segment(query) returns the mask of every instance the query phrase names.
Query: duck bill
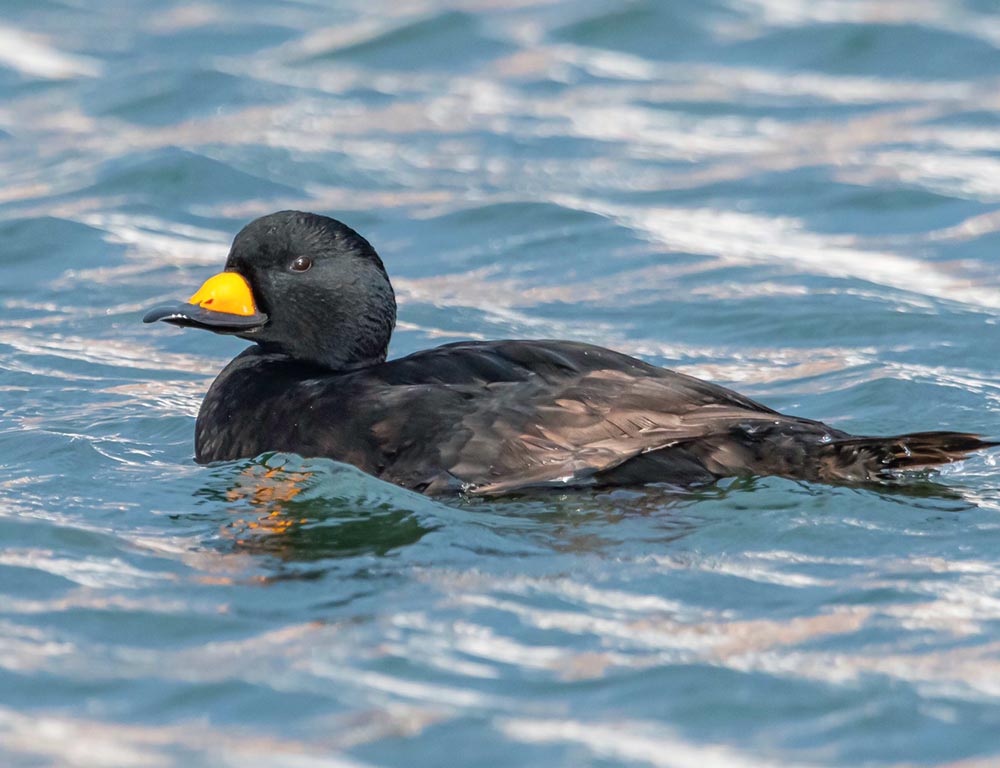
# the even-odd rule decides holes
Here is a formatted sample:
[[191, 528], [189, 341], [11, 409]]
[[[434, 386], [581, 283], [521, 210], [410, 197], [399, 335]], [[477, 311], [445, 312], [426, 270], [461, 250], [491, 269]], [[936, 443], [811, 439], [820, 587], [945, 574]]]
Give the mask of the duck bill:
[[257, 309], [252, 290], [244, 277], [234, 272], [224, 272], [210, 278], [187, 302], [179, 302], [157, 306], [146, 313], [142, 320], [146, 323], [161, 321], [184, 327], [200, 328], [223, 334], [246, 334], [263, 327], [269, 317]]

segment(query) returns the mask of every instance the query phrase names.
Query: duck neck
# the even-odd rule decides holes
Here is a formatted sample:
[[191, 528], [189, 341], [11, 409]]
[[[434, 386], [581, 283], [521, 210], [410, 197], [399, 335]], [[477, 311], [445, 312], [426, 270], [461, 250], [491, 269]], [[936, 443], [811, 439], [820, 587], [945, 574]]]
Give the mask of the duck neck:
[[292, 360], [336, 372], [356, 370], [376, 365], [385, 361], [395, 321], [395, 303], [383, 305], [384, 311], [376, 313], [366, 313], [360, 318], [339, 317], [313, 322], [295, 332], [282, 332], [279, 338], [254, 338], [264, 352], [280, 354]]

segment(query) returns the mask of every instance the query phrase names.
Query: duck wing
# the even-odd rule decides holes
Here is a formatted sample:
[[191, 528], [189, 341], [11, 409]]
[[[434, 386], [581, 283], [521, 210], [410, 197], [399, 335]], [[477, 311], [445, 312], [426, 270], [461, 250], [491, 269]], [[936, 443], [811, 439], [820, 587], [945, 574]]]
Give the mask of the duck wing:
[[[509, 341], [450, 345], [397, 361], [384, 371], [387, 387], [379, 394], [381, 416], [372, 427], [384, 455], [384, 478], [430, 493], [459, 487], [476, 494], [495, 494], [526, 486], [653, 481], [687, 483], [748, 471], [746, 450], [737, 450], [740, 439], [783, 424], [788, 432], [807, 432], [812, 440], [845, 434], [815, 422], [787, 417], [730, 390], [605, 349], [577, 343]], [[626, 472], [613, 472], [629, 462], [656, 452], [657, 462], [645, 461]]]

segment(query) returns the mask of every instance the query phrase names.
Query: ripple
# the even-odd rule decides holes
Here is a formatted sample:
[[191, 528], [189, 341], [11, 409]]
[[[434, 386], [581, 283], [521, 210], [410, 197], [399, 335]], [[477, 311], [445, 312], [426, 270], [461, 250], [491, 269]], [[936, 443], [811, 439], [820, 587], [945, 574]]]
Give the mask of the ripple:
[[[390, 27], [384, 23], [371, 26], [363, 31], [355, 27], [356, 34], [344, 40], [343, 30], [336, 30], [335, 34], [339, 41], [320, 50], [321, 45], [315, 35], [309, 44], [313, 51], [309, 61], [323, 60], [344, 57], [376, 68], [399, 69], [451, 68], [459, 64], [464, 68], [479, 60], [493, 58], [511, 50], [510, 46], [497, 39], [480, 34], [476, 18], [469, 14], [454, 11], [408, 20], [394, 21]], [[425, 54], [427, 47], [435, 48], [440, 54], [429, 60]]]
[[628, 721], [610, 724], [568, 720], [512, 718], [501, 723], [502, 730], [513, 738], [531, 743], [567, 742], [582, 747], [595, 758], [675, 768], [683, 768], [701, 766], [735, 768], [764, 768], [768, 766], [806, 765], [802, 763], [773, 762], [742, 755], [740, 751], [722, 746], [706, 747], [697, 743], [687, 742], [655, 724]]
[[3, 25], [0, 29], [0, 61], [27, 76], [49, 79], [59, 79], [79, 77], [98, 77], [102, 72], [103, 66], [99, 60], [66, 52], [52, 46], [23, 30]]
[[[227, 165], [197, 154], [176, 148], [169, 148], [144, 155], [124, 157], [106, 164], [97, 183], [87, 192], [110, 196], [126, 194], [136, 202], [176, 206], [186, 209], [193, 204], [241, 198], [252, 188], [256, 196], [272, 198], [297, 194], [293, 188], [239, 171]], [[147, 190], [143, 195], [136, 194], [136, 190]]]

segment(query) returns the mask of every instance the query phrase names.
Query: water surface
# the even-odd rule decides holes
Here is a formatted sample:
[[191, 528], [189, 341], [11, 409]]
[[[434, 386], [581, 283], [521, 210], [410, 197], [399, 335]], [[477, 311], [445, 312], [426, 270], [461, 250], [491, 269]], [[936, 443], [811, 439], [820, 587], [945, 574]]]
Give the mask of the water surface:
[[824, 487], [777, 479], [730, 481], [686, 494], [656, 488], [476, 501], [430, 500], [329, 462], [280, 455], [206, 468], [192, 464], [194, 418], [206, 387], [241, 341], [139, 323], [144, 308], [186, 295], [222, 265], [231, 236], [253, 216], [292, 207], [335, 215], [366, 234], [384, 257], [401, 303], [393, 356], [454, 339], [518, 337], [586, 339], [734, 387], [776, 408], [869, 434], [948, 427], [1000, 436], [1000, 269], [1000, 15], [991, 1], [737, 0], [534, 2], [530, 0], [360, 1], [7, 0], [0, 16], [0, 762], [12, 766], [726, 766], [988, 766], [1000, 757], [1000, 505], [995, 455], [979, 455], [895, 492]]

